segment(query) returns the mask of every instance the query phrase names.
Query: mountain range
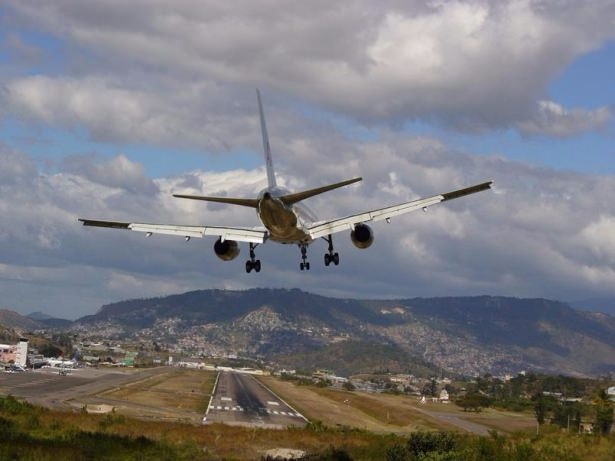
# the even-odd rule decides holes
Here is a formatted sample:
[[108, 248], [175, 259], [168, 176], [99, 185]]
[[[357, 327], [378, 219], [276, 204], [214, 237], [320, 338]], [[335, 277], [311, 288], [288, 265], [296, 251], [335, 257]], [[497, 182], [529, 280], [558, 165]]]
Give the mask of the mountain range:
[[[487, 296], [468, 297], [417, 298], [385, 300], [338, 299], [307, 293], [297, 289], [253, 289], [244, 291], [202, 290], [164, 297], [124, 301], [103, 306], [96, 314], [77, 319], [71, 329], [104, 332], [118, 338], [153, 338], [160, 343], [200, 345], [204, 350], [231, 351], [237, 354], [263, 358], [290, 366], [309, 366], [315, 363], [349, 374], [365, 371], [365, 367], [402, 371], [420, 368], [436, 368], [466, 375], [516, 373], [523, 370], [578, 375], [595, 376], [615, 371], [615, 318], [607, 314], [577, 310], [564, 303], [550, 300]], [[379, 357], [370, 361], [370, 351]]]
[[207, 354], [231, 354], [258, 358], [295, 368], [328, 368], [345, 375], [364, 372], [391, 371], [431, 374], [437, 369], [464, 375], [517, 373], [523, 370], [570, 375], [595, 376], [615, 372], [615, 317], [607, 314], [575, 309], [564, 303], [551, 300], [488, 296], [370, 300], [330, 298], [292, 289], [253, 289], [244, 291], [202, 290], [164, 297], [131, 300], [105, 305], [95, 314], [72, 321], [51, 318], [43, 313], [33, 313], [28, 318], [7, 310], [0, 310], [0, 325], [23, 331], [42, 329], [70, 330], [101, 338], [143, 342], [154, 342], [172, 349]]

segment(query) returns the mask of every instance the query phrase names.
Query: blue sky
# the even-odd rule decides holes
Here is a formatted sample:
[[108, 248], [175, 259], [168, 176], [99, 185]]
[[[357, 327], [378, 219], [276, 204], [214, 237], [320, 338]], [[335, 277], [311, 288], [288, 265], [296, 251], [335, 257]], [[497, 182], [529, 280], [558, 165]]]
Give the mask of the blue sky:
[[[615, 207], [608, 200], [615, 191], [615, 87], [615, 2], [498, 1], [412, 2], [400, 7], [397, 2], [362, 0], [349, 5], [285, 4], [265, 11], [249, 1], [226, 5], [216, 2], [140, 0], [123, 5], [73, 0], [25, 3], [11, 0], [0, 5], [0, 207], [7, 216], [0, 227], [0, 284], [7, 307], [23, 312], [41, 310], [72, 317], [91, 312], [105, 302], [199, 288], [298, 287], [325, 294], [369, 297], [492, 294], [547, 297], [568, 300], [615, 297]], [[308, 275], [296, 273], [296, 250], [268, 245], [260, 250], [268, 268], [257, 278], [242, 273], [243, 256], [227, 264], [216, 259], [207, 240], [193, 244], [190, 251], [164, 236], [151, 243], [120, 233], [84, 230], [75, 223], [77, 217], [223, 225], [259, 225], [252, 212], [180, 202], [169, 197], [177, 189], [206, 194], [252, 195], [265, 185], [254, 88], [261, 88], [279, 181], [292, 188], [311, 187], [363, 175], [364, 185], [334, 192], [335, 200], [315, 198], [308, 205], [324, 217], [333, 217], [449, 190], [493, 178], [496, 190], [377, 230], [376, 249], [359, 252], [345, 237], [338, 239], [344, 258], [337, 272], [317, 270]], [[314, 250], [314, 261], [322, 258], [320, 247]]]

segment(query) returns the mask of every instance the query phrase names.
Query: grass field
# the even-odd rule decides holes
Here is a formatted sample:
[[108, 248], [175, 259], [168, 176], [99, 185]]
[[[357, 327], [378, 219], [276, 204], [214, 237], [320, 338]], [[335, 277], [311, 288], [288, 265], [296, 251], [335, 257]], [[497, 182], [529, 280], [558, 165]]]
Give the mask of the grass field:
[[162, 413], [167, 420], [174, 419], [196, 423], [200, 423], [205, 412], [215, 381], [217, 373], [213, 371], [176, 368], [169, 368], [167, 372], [130, 383], [124, 386], [100, 393], [98, 396], [111, 401], [123, 403], [118, 409], [119, 413], [131, 416], [148, 416], [146, 408], [150, 407], [154, 416]]
[[298, 386], [288, 381], [282, 381], [272, 377], [262, 377], [261, 380], [310, 420], [318, 420], [331, 427], [354, 427], [376, 432], [395, 433], [405, 433], [420, 430], [464, 430], [461, 426], [451, 424], [450, 420], [467, 421], [485, 426], [487, 430], [491, 429], [507, 433], [522, 430], [529, 430], [535, 427], [535, 420], [532, 415], [507, 412], [489, 409], [479, 413], [467, 413], [453, 404], [428, 403], [422, 406], [416, 398], [398, 395], [351, 392], [310, 386]]

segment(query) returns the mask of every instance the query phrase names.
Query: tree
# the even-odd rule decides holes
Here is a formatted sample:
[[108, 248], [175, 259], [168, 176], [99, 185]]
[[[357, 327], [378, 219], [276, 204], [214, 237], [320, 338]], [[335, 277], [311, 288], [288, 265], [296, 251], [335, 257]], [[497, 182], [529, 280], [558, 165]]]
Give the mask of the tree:
[[605, 391], [601, 390], [594, 401], [596, 410], [595, 419], [595, 425], [600, 434], [605, 435], [609, 434], [612, 427], [614, 410], [613, 409], [613, 403]]
[[534, 411], [537, 422], [540, 425], [544, 424], [546, 417], [548, 409], [547, 400], [542, 393], [538, 393], [533, 397], [534, 403]]
[[39, 353], [46, 357], [58, 357], [62, 355], [63, 351], [57, 347], [49, 343], [46, 344], [39, 347], [38, 348]]
[[468, 393], [462, 397], [455, 402], [458, 406], [462, 407], [464, 411], [473, 411], [480, 412], [483, 407], [489, 407], [492, 403], [491, 399], [485, 396], [475, 392], [476, 393]]

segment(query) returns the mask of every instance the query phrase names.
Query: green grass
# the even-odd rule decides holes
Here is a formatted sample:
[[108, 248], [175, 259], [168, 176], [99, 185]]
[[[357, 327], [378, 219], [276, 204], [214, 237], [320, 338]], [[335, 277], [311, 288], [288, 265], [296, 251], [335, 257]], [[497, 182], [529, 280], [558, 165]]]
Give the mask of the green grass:
[[530, 433], [516, 433], [510, 436], [492, 435], [483, 437], [447, 432], [415, 432], [407, 436], [371, 433], [363, 430], [347, 428], [331, 428], [321, 424], [313, 424], [304, 429], [295, 428], [284, 430], [256, 429], [226, 426], [217, 424], [204, 426], [188, 424], [144, 421], [114, 414], [96, 415], [53, 411], [21, 402], [11, 397], [0, 397], [0, 459], [39, 460], [200, 460], [251, 460], [263, 458], [265, 450], [283, 447], [303, 450], [311, 456], [305, 459], [402, 460], [468, 460], [580, 461], [584, 460], [609, 461], [615, 459], [615, 436], [567, 435], [552, 427], [543, 427], [540, 437]]

